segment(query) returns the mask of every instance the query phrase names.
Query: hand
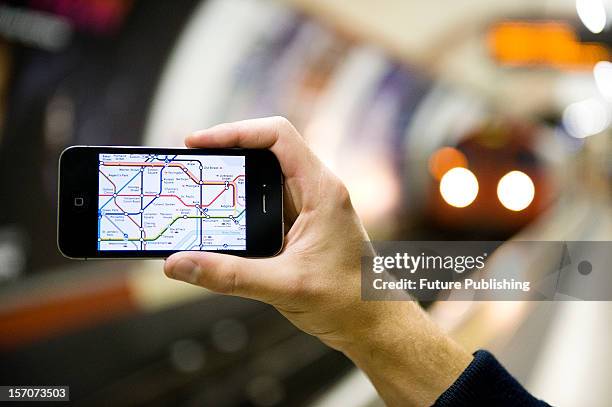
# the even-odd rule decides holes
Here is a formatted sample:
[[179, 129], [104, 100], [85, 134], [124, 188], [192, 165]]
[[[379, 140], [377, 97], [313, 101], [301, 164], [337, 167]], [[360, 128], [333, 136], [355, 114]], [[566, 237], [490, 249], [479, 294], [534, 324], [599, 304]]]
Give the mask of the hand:
[[353, 209], [347, 188], [309, 149], [293, 126], [284, 118], [274, 117], [223, 124], [191, 134], [185, 142], [188, 147], [212, 148], [233, 147], [270, 149], [279, 160], [285, 179], [285, 222], [288, 228], [282, 252], [276, 258], [250, 259], [216, 253], [187, 251], [172, 255], [166, 261], [165, 272], [169, 277], [202, 286], [216, 292], [255, 299], [271, 304], [301, 330], [319, 338], [328, 345], [345, 353], [368, 374], [387, 403], [400, 405], [432, 403], [456, 378], [470, 362], [471, 356], [440, 332], [413, 301], [361, 301], [360, 275], [362, 250], [369, 240], [360, 220]]

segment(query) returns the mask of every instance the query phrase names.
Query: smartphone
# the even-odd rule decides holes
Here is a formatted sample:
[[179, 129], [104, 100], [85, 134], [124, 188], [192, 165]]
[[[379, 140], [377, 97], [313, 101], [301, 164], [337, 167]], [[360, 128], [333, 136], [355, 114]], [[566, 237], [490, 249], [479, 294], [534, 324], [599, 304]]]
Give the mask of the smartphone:
[[279, 163], [272, 151], [261, 149], [210, 149], [74, 146], [63, 151], [59, 159], [58, 212], [58, 248], [65, 257], [80, 259], [111, 258], [139, 258], [166, 257], [178, 251], [213, 251], [248, 257], [266, 257], [276, 255], [283, 246], [283, 178]]

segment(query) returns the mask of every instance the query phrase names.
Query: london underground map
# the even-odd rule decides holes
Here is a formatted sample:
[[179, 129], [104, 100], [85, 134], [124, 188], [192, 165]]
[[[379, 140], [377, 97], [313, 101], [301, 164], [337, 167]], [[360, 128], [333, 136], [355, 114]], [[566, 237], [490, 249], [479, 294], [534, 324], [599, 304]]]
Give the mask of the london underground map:
[[246, 250], [245, 156], [125, 154], [99, 154], [98, 221], [98, 250], [114, 251], [119, 250]]

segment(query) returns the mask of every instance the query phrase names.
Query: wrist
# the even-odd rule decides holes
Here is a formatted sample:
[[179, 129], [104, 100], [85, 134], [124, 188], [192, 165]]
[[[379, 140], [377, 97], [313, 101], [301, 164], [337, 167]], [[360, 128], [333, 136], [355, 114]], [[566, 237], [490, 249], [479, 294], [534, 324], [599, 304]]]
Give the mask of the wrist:
[[368, 375], [385, 401], [387, 405], [431, 405], [459, 376], [472, 360], [472, 356], [458, 345], [435, 325], [415, 302], [386, 302], [382, 310], [383, 314], [379, 321], [359, 337], [344, 343], [339, 349]]

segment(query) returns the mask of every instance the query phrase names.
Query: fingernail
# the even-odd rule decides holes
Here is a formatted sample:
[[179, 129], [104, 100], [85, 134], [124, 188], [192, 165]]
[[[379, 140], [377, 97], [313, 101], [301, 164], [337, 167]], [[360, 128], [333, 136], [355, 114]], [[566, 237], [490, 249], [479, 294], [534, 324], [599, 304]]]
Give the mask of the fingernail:
[[186, 258], [182, 258], [175, 262], [172, 266], [170, 270], [170, 277], [179, 280], [194, 284], [195, 284], [199, 281], [199, 277], [201, 270], [198, 264]]

